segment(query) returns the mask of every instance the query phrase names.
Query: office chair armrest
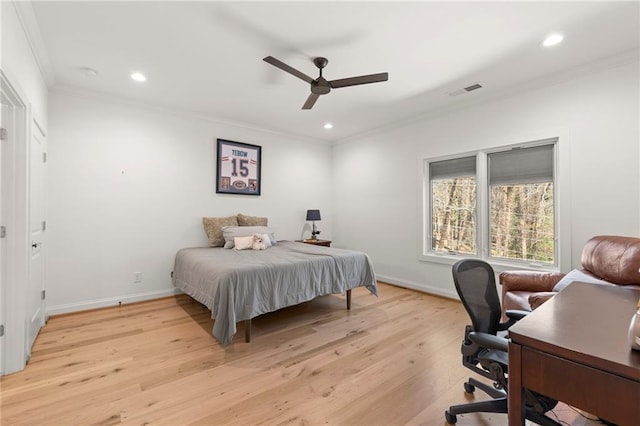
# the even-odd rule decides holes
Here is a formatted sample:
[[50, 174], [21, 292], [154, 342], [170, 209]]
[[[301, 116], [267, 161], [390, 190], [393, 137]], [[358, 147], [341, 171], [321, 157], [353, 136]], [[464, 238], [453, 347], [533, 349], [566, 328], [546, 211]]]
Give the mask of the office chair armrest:
[[474, 343], [485, 348], [507, 352], [508, 350], [508, 340], [491, 334], [474, 332], [470, 332], [468, 336], [469, 340]]
[[518, 321], [523, 318], [530, 313], [529, 311], [519, 310], [507, 310], [504, 315], [508, 317], [508, 321], [501, 323], [498, 324], [498, 331], [504, 331], [508, 329]]
[[506, 309], [505, 314], [508, 318], [516, 321], [520, 320], [532, 312], [521, 310], [507, 310]]

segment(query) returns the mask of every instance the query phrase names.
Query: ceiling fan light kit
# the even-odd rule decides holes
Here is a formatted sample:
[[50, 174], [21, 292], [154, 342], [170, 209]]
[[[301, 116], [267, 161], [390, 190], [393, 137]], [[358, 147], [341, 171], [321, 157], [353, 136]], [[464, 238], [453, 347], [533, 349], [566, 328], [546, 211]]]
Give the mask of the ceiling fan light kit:
[[323, 57], [316, 57], [312, 61], [319, 70], [319, 77], [314, 79], [294, 68], [271, 56], [267, 56], [262, 60], [276, 67], [297, 77], [310, 84], [310, 94], [302, 107], [303, 110], [312, 108], [320, 95], [324, 95], [330, 93], [331, 89], [387, 81], [388, 79], [388, 73], [382, 73], [359, 76], [328, 81], [324, 78], [322, 73], [329, 61]]

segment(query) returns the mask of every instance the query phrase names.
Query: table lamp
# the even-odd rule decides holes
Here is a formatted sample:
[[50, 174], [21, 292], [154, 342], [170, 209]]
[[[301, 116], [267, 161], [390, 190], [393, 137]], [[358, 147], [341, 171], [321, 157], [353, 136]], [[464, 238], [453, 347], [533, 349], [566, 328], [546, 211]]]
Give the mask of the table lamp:
[[316, 228], [315, 221], [319, 221], [321, 220], [320, 211], [318, 210], [307, 210], [306, 216], [306, 220], [308, 221], [312, 221], [313, 222], [312, 229], [312, 235], [311, 239], [313, 240], [317, 240], [317, 236], [321, 232]]

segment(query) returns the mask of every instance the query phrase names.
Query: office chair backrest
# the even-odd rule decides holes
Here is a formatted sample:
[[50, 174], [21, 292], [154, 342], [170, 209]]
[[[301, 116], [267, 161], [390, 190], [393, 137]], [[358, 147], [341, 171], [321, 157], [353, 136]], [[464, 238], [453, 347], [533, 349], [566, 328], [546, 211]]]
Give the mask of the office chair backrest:
[[492, 267], [486, 262], [474, 259], [464, 259], [455, 263], [452, 268], [454, 283], [459, 296], [467, 312], [471, 319], [474, 331], [488, 333], [495, 335], [497, 332], [501, 314], [501, 308], [495, 282], [495, 275]]

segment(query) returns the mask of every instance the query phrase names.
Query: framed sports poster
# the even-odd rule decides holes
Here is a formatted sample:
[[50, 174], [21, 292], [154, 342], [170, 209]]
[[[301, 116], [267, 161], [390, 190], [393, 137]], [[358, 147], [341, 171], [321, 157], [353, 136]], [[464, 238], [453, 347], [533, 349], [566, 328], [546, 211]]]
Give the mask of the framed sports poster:
[[254, 145], [237, 142], [221, 139], [217, 139], [217, 156], [218, 160], [217, 164], [216, 193], [222, 193], [248, 195], [260, 195], [261, 191], [261, 147]]

